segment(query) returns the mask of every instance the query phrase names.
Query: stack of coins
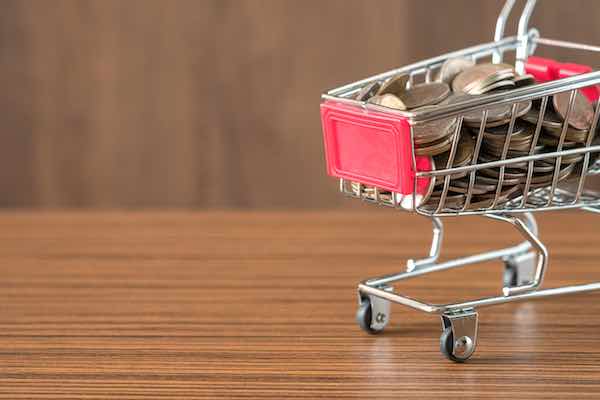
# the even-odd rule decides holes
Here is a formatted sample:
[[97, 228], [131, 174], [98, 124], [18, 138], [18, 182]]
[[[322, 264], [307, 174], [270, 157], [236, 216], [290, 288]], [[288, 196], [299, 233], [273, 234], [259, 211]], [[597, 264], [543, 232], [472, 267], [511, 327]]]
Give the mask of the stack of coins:
[[[399, 75], [383, 83], [375, 82], [365, 87], [357, 94], [356, 99], [378, 105], [404, 111], [422, 109], [440, 104], [450, 96], [451, 92], [450, 86], [444, 82], [436, 82], [419, 84], [406, 88], [409, 80], [409, 75]], [[448, 151], [452, 144], [452, 136], [455, 130], [456, 118], [438, 120], [425, 125], [415, 126], [414, 137], [415, 151], [417, 155], [434, 156]]]
[[[527, 102], [490, 107], [485, 114], [480, 110], [465, 113], [452, 164], [448, 162], [457, 127], [457, 118], [442, 119], [413, 126], [414, 147], [416, 155], [432, 157], [432, 164], [438, 169], [444, 169], [562, 150], [585, 146], [589, 138], [594, 112], [592, 104], [578, 91], [569, 118], [564, 141], [560, 143], [561, 136], [570, 98], [570, 91], [552, 96], [547, 103], [543, 114], [542, 127], [535, 144], [536, 128], [541, 112], [541, 101]], [[407, 87], [409, 75], [399, 75], [382, 82], [374, 82], [365, 87], [356, 95], [355, 99], [399, 110], [423, 110], [441, 105], [461, 102], [474, 97], [499, 91], [504, 91], [533, 84], [535, 79], [530, 75], [518, 75], [512, 66], [505, 64], [476, 64], [470, 60], [458, 58], [447, 60], [437, 72], [433, 82]], [[453, 173], [448, 180], [448, 189], [442, 209], [477, 209], [500, 205], [522, 194], [531, 164], [532, 174], [529, 185], [529, 190], [552, 185], [555, 172], [558, 168], [558, 181], [564, 180], [580, 170], [583, 154], [562, 157], [559, 161], [553, 158], [507, 165], [502, 175], [500, 168], [489, 168], [478, 170], [471, 182], [471, 173]], [[445, 176], [431, 179], [430, 189], [419, 204], [409, 205], [437, 209], [446, 183]], [[352, 188], [363, 192], [363, 196], [374, 197], [374, 190], [361, 184]], [[485, 123], [479, 151], [475, 157], [477, 135], [485, 117]], [[510, 136], [508, 134], [513, 112], [515, 119]], [[469, 191], [469, 204], [465, 207]]]

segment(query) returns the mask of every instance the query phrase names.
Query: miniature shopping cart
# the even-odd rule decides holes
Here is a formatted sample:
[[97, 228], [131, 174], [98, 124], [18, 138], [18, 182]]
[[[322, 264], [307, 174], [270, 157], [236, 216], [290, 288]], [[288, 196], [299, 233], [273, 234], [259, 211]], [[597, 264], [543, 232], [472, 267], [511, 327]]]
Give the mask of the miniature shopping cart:
[[[568, 93], [570, 101], [562, 127], [560, 141], [564, 142], [570, 121], [569, 116], [578, 93], [584, 94], [594, 106], [590, 132], [597, 132], [600, 109], [598, 102], [600, 73], [587, 66], [563, 63], [532, 56], [538, 47], [547, 46], [565, 48], [595, 55], [600, 54], [600, 47], [544, 38], [534, 29], [527, 29], [536, 1], [528, 0], [520, 17], [516, 36], [504, 37], [504, 27], [516, 0], [507, 0], [498, 18], [494, 41], [447, 54], [384, 73], [334, 89], [322, 95], [321, 111], [328, 173], [339, 179], [341, 192], [364, 201], [416, 213], [430, 219], [433, 225], [433, 238], [429, 256], [423, 259], [407, 261], [406, 271], [387, 276], [365, 280], [358, 285], [359, 301], [357, 320], [362, 329], [371, 333], [381, 332], [389, 321], [390, 303], [397, 303], [428, 313], [440, 315], [442, 323], [441, 350], [448, 359], [459, 362], [466, 360], [473, 354], [477, 344], [478, 315], [476, 310], [480, 307], [600, 289], [600, 283], [541, 289], [548, 260], [548, 251], [539, 238], [533, 211], [577, 209], [600, 213], [600, 195], [584, 190], [586, 176], [600, 174], [600, 161], [596, 161], [600, 150], [591, 133], [580, 148], [558, 148], [554, 151], [482, 162], [477, 157], [488, 113], [492, 107], [510, 105], [512, 112], [507, 138], [514, 127], [517, 104], [531, 100], [541, 104], [535, 139], [539, 133], [549, 99], [560, 93]], [[491, 93], [458, 102], [412, 111], [401, 111], [354, 99], [363, 87], [377, 81], [384, 81], [400, 74], [409, 74], [407, 86], [430, 81], [445, 61], [457, 57], [499, 63], [514, 60], [515, 72], [532, 74], [536, 79], [536, 84], [508, 91]], [[432, 304], [401, 295], [392, 283], [434, 272], [488, 261], [498, 259], [504, 263], [504, 278], [502, 294], [453, 304]], [[443, 235], [442, 217], [476, 215], [511, 224], [526, 241], [516, 246], [438, 263]], [[428, 157], [415, 155], [414, 130], [423, 124], [450, 117], [458, 120], [447, 164], [433, 169]], [[482, 122], [478, 132], [475, 154], [470, 164], [453, 168], [453, 161], [464, 114], [481, 113]], [[484, 168], [495, 168], [499, 173], [495, 198], [483, 206], [474, 208], [468, 206], [475, 177]], [[503, 202], [500, 198], [503, 179], [509, 170], [518, 164], [527, 165], [528, 173], [519, 196]], [[457, 207], [446, 204], [451, 176], [464, 173], [470, 181], [465, 203]], [[564, 157], [583, 156], [572, 186], [566, 188], [559, 184], [560, 163]], [[532, 184], [532, 165], [539, 160], [556, 163], [551, 183], [543, 188]], [[433, 208], [421, 201], [432, 179], [443, 182], [439, 201]]]

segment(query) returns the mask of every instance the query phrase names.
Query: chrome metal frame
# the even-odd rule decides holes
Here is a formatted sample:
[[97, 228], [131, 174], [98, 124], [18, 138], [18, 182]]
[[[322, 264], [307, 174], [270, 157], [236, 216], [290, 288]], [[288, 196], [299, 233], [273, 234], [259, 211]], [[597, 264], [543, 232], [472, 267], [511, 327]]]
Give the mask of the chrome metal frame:
[[[515, 52], [515, 70], [523, 74], [526, 58], [533, 53], [538, 45], [560, 47], [600, 54], [600, 47], [551, 39], [542, 38], [536, 29], [528, 29], [529, 21], [537, 0], [527, 0], [520, 18], [516, 36], [504, 37], [506, 22], [517, 0], [507, 0], [498, 18], [493, 42], [467, 48], [370, 77], [329, 91], [322, 96], [323, 100], [341, 102], [370, 111], [405, 117], [411, 126], [412, 160], [413, 171], [417, 171], [413, 137], [413, 126], [445, 118], [456, 118], [457, 126], [447, 165], [443, 169], [417, 172], [409, 210], [431, 219], [433, 225], [433, 239], [428, 257], [420, 260], [408, 260], [405, 272], [366, 280], [358, 284], [359, 302], [368, 297], [385, 317], [373, 322], [373, 330], [381, 330], [390, 318], [384, 300], [442, 316], [442, 329], [451, 329], [455, 340], [449, 358], [458, 361], [466, 360], [475, 349], [477, 332], [477, 308], [499, 304], [596, 290], [600, 289], [600, 283], [594, 283], [540, 290], [548, 263], [548, 251], [539, 238], [533, 212], [579, 208], [586, 211], [600, 213], [600, 195], [587, 193], [583, 190], [587, 175], [600, 174], [600, 161], [592, 162], [591, 155], [600, 151], [600, 145], [592, 142], [600, 120], [600, 104], [596, 104], [591, 129], [584, 147], [572, 149], [563, 149], [577, 90], [600, 84], [600, 71], [588, 73], [501, 93], [490, 94], [450, 105], [444, 105], [422, 111], [400, 111], [352, 99], [353, 95], [365, 85], [375, 81], [382, 81], [399, 74], [409, 74], [409, 86], [418, 81], [429, 82], [435, 71], [448, 59], [458, 57], [470, 58], [475, 61], [490, 58], [496, 63], [502, 62], [506, 53]], [[495, 260], [502, 260], [507, 268], [513, 268], [520, 276], [516, 285], [505, 282], [501, 295], [482, 298], [459, 303], [433, 304], [406, 296], [392, 290], [391, 284], [430, 273]], [[443, 224], [440, 217], [478, 215], [510, 224], [526, 239], [521, 244], [511, 247], [438, 263], [443, 237]], [[489, 109], [501, 105], [511, 105], [511, 115], [503, 156], [498, 160], [481, 163], [477, 162]], [[526, 157], [506, 158], [506, 152], [516, 119], [517, 106], [521, 101], [541, 101], [541, 109], [530, 151]], [[563, 92], [570, 92], [569, 103], [556, 151], [542, 154], [534, 154], [549, 99], [554, 95]], [[469, 166], [452, 167], [464, 114], [475, 111], [482, 112], [482, 121], [479, 128], [473, 161]], [[477, 171], [486, 168], [499, 168], [499, 181], [492, 204], [485, 208], [468, 210]], [[341, 178], [340, 192], [370, 202], [399, 209], [407, 210], [401, 195], [358, 183], [353, 186]], [[505, 203], [499, 201], [506, 168], [519, 163], [528, 163], [527, 175], [522, 195]], [[442, 179], [444, 184], [438, 205], [432, 209], [417, 203], [417, 178]], [[567, 190], [559, 185], [559, 172], [562, 158], [579, 154], [584, 155], [583, 166], [578, 174], [576, 190]], [[448, 207], [446, 203], [451, 175], [467, 172], [470, 180], [465, 204], [460, 207]], [[554, 160], [555, 166], [550, 187], [531, 188], [534, 161], [543, 159]]]

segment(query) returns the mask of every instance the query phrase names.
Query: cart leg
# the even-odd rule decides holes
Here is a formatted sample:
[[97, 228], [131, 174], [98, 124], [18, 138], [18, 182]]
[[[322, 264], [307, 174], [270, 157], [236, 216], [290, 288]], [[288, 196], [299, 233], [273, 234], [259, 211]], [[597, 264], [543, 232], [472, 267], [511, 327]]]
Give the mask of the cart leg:
[[438, 260], [441, 250], [442, 243], [443, 237], [443, 224], [440, 218], [436, 217], [431, 217], [433, 228], [432, 241], [429, 256], [426, 258], [418, 260], [409, 259], [406, 266], [407, 272], [410, 272], [433, 265]]
[[[494, 219], [507, 222], [514, 226], [536, 251], [522, 254], [509, 256], [505, 261], [507, 266], [507, 271], [516, 271], [517, 277], [516, 279], [511, 278], [505, 271], [505, 284], [503, 288], [503, 295], [507, 296], [536, 290], [542, 285], [547, 265], [548, 253], [545, 246], [538, 237], [537, 232], [537, 226], [532, 215], [525, 215], [525, 222], [518, 218], [511, 216], [490, 214], [488, 217]], [[522, 269], [522, 278], [517, 278]], [[537, 263], [534, 269], [533, 266], [537, 258]], [[528, 273], [528, 269], [533, 271]]]
[[[374, 295], [364, 294], [359, 291], [358, 294], [358, 309], [356, 315], [356, 320], [360, 327], [368, 333], [375, 334], [381, 332], [389, 322], [390, 316], [390, 301]], [[379, 286], [379, 289], [389, 292], [393, 292], [393, 288], [390, 286]]]
[[[537, 252], [533, 251], [522, 251], [524, 252], [509, 255], [503, 258], [505, 265], [503, 277], [503, 287], [519, 287], [533, 282], [535, 278], [536, 266], [536, 262], [538, 258]], [[523, 216], [523, 221], [534, 236], [539, 236], [537, 224], [534, 217], [531, 213], [525, 213]]]

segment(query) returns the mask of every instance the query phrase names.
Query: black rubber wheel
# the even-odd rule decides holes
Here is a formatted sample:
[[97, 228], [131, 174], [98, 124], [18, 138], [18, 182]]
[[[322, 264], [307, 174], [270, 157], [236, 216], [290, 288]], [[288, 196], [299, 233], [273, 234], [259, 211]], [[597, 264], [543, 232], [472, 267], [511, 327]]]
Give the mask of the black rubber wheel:
[[376, 330], [371, 327], [372, 315], [372, 309], [370, 301], [368, 298], [363, 298], [358, 308], [356, 315], [356, 320], [361, 329], [366, 332], [370, 334], [376, 334], [382, 331], [380, 330]]
[[510, 264], [506, 264], [505, 267], [504, 271], [503, 278], [504, 287], [516, 287], [518, 284], [518, 269]]
[[466, 360], [460, 359], [453, 355], [454, 339], [452, 329], [448, 327], [444, 329], [440, 338], [440, 350], [443, 355], [448, 359], [455, 362], [463, 362]]

